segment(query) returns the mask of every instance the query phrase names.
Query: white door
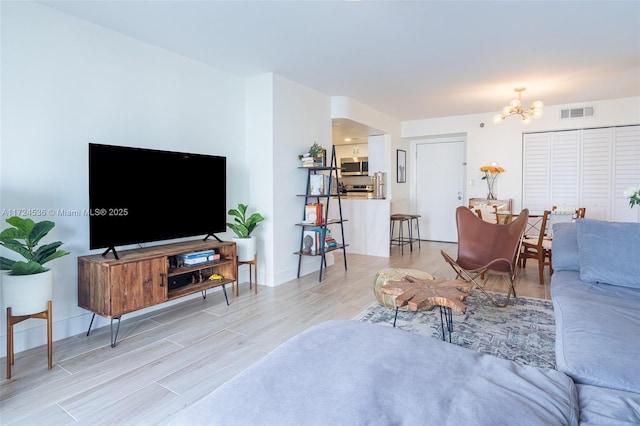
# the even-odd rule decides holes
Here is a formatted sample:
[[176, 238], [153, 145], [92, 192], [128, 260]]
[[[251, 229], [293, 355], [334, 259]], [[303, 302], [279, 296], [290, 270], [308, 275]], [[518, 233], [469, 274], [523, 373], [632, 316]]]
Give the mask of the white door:
[[457, 231], [455, 213], [457, 207], [465, 204], [465, 141], [461, 137], [441, 140], [431, 141], [417, 141], [415, 146], [416, 152], [414, 203], [416, 213], [420, 215], [420, 233], [422, 239], [436, 241], [457, 242]]

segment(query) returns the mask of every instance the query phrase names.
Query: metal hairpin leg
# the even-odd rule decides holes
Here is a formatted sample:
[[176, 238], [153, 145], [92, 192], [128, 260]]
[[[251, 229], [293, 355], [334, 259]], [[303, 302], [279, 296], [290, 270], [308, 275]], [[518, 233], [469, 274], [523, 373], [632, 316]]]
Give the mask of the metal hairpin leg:
[[[111, 336], [111, 346], [113, 349], [116, 345], [117, 337], [119, 331], [121, 319], [121, 316], [119, 316], [111, 318], [110, 332]], [[93, 313], [88, 330], [85, 336], [89, 336], [96, 314], [94, 313]], [[118, 323], [117, 322], [117, 327], [115, 332], [115, 336], [114, 337], [113, 322], [114, 319], [117, 319]]]
[[449, 336], [449, 341], [451, 344], [451, 335], [453, 327], [453, 323], [452, 310], [450, 307], [439, 305], [442, 331], [442, 338], [445, 342], [445, 332], [444, 319], [446, 319], [446, 328], [448, 332]]
[[[229, 306], [229, 303], [227, 294], [226, 289], [224, 283], [222, 286], [227, 306]], [[201, 294], [204, 300], [207, 296], [207, 290], [205, 289], [206, 290], [201, 290]]]
[[[119, 316], [111, 318], [111, 346], [113, 349], [116, 345], [117, 336], [119, 331], [121, 319], [121, 316]], [[117, 326], [116, 331], [114, 337], [113, 328], [113, 320], [117, 318]]]
[[[453, 328], [453, 324], [452, 309], [446, 306], [439, 306], [442, 332], [442, 340], [446, 342], [445, 333], [445, 321], [446, 323], [446, 330], [448, 331], [449, 339], [450, 344], [452, 340], [451, 336]], [[399, 309], [400, 308], [396, 307], [395, 315], [393, 325], [395, 329]]]

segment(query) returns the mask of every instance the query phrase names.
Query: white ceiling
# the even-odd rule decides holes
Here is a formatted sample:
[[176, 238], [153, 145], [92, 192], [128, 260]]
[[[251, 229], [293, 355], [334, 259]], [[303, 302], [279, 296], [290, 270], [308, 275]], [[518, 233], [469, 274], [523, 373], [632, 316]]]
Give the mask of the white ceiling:
[[346, 96], [400, 120], [407, 120], [499, 111], [514, 95], [514, 87], [526, 86], [522, 101], [529, 103], [539, 99], [551, 105], [640, 96], [640, 1], [634, 1], [310, 1], [148, 1], [104, 0], [49, 1], [43, 0], [44, 4], [119, 32], [205, 63], [235, 75], [246, 77], [272, 72], [331, 96]]

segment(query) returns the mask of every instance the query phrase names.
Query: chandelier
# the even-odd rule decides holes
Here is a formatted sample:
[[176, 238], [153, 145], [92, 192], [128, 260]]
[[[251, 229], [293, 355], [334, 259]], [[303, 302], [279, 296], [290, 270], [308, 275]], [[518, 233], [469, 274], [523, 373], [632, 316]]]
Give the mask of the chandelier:
[[535, 101], [529, 108], [522, 108], [522, 92], [527, 89], [524, 87], [520, 87], [513, 90], [518, 93], [518, 98], [511, 101], [508, 105], [503, 108], [502, 113], [495, 116], [493, 121], [498, 122], [504, 120], [508, 117], [515, 115], [519, 115], [525, 123], [529, 122], [531, 118], [539, 118], [542, 116], [543, 108], [543, 103], [540, 101]]

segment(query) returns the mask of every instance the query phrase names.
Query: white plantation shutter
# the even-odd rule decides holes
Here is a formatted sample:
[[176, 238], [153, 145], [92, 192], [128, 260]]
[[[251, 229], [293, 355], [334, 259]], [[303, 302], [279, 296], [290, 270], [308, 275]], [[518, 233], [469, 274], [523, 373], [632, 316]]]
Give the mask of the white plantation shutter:
[[609, 220], [609, 212], [612, 176], [612, 136], [614, 129], [610, 128], [601, 128], [599, 129], [588, 129], [583, 131], [582, 140], [582, 165], [583, 171], [582, 175], [581, 198], [580, 207], [586, 207], [589, 217], [594, 219], [605, 220]]
[[533, 212], [539, 212], [554, 205], [561, 206], [586, 207], [587, 217], [595, 219], [606, 220], [640, 222], [640, 208], [630, 209], [627, 199], [622, 196], [623, 191], [631, 186], [640, 186], [640, 125], [527, 134], [523, 138], [523, 206]]
[[550, 207], [550, 177], [549, 173], [550, 153], [550, 140], [551, 138], [549, 133], [536, 133], [534, 134], [525, 134], [523, 144], [523, 208], [528, 208], [532, 214], [542, 212]]
[[640, 206], [630, 208], [628, 199], [623, 197], [622, 193], [631, 186], [640, 187], [640, 126], [615, 127], [614, 138], [613, 171], [615, 176], [612, 191], [612, 220], [617, 221], [627, 221], [640, 222]]
[[577, 207], [579, 200], [580, 166], [579, 152], [580, 150], [580, 130], [551, 133], [551, 159], [550, 163], [551, 189], [551, 194], [550, 203], [547, 207], [549, 210], [553, 205], [560, 206], [570, 206]]

